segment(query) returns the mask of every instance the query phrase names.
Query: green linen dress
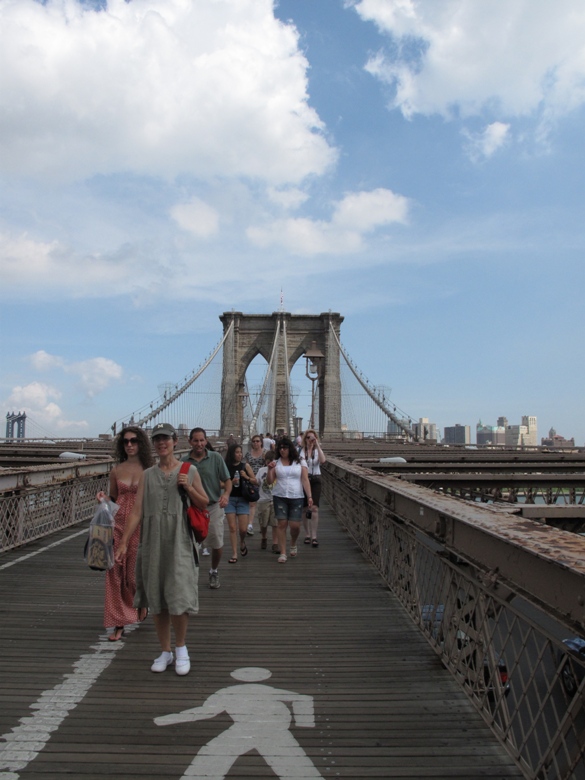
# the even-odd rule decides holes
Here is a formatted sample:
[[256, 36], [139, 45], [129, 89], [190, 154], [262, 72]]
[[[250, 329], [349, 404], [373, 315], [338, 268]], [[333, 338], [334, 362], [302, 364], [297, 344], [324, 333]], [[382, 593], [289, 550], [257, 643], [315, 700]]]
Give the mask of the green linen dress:
[[[198, 568], [196, 564], [192, 538], [189, 532], [177, 483], [180, 466], [167, 475], [156, 465], [144, 471], [144, 490], [141, 527], [141, 537], [137, 555], [136, 570], [136, 595], [134, 601], [134, 608], [148, 607], [151, 614], [159, 614], [167, 609], [170, 615], [193, 614], [198, 613]], [[188, 480], [191, 485], [197, 469], [192, 465], [188, 473]]]

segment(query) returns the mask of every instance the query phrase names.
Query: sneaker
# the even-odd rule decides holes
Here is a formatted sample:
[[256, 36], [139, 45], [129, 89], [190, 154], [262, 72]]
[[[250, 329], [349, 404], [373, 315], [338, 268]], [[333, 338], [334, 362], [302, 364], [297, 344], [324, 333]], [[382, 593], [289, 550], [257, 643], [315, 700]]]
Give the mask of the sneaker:
[[188, 656], [183, 658], [177, 658], [175, 661], [175, 668], [176, 674], [182, 676], [188, 674], [190, 670], [190, 660]]
[[173, 661], [174, 657], [172, 652], [163, 651], [163, 652], [153, 663], [151, 667], [151, 672], [164, 672], [167, 668]]
[[220, 586], [219, 576], [218, 571], [214, 571], [209, 573], [209, 587], [212, 589], [218, 589]]
[[252, 536], [254, 535], [254, 531], [253, 526], [252, 524], [249, 524], [247, 528], [247, 534], [248, 536]]
[[210, 552], [208, 548], [206, 546], [204, 549], [203, 547], [202, 554], [204, 556], [209, 556], [210, 554]]

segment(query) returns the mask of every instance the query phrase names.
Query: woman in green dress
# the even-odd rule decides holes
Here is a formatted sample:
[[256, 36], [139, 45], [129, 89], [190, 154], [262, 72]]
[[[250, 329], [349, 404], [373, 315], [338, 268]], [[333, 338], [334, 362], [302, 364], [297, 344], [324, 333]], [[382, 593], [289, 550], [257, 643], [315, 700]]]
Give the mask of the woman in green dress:
[[[116, 553], [116, 560], [123, 561], [129, 540], [137, 527], [141, 524], [141, 536], [136, 565], [136, 585], [135, 608], [148, 608], [153, 617], [162, 653], [151, 666], [152, 672], [163, 672], [174, 660], [176, 674], [185, 675], [191, 670], [186, 640], [189, 615], [198, 613], [198, 566], [192, 538], [184, 514], [180, 488], [185, 491], [192, 504], [202, 509], [207, 509], [208, 500], [195, 465], [185, 474], [179, 474], [181, 465], [174, 452], [177, 440], [176, 430], [168, 423], [159, 423], [152, 429], [152, 439], [159, 463], [144, 471], [139, 483], [135, 502]], [[171, 649], [171, 626], [175, 636], [175, 657]]]

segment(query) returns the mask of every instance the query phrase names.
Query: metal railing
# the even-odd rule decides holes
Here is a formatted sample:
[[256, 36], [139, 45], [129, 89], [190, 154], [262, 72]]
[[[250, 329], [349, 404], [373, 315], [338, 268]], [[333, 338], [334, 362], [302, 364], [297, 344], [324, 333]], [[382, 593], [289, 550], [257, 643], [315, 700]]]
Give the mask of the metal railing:
[[[376, 475], [364, 469], [332, 458], [322, 467], [324, 494], [339, 519], [419, 627], [443, 663], [463, 689], [527, 778], [546, 780], [585, 780], [585, 659], [572, 654], [562, 639], [577, 636], [581, 627], [560, 619], [558, 613], [541, 607], [550, 598], [544, 585], [542, 599], [529, 597], [526, 587], [515, 588], [509, 578], [503, 581], [497, 572], [456, 554], [458, 533], [450, 537], [446, 531], [452, 514], [465, 523], [465, 502], [439, 496], [417, 486], [392, 485], [398, 481]], [[411, 519], [417, 515], [430, 522], [435, 532], [427, 533]], [[489, 516], [497, 516], [496, 509], [483, 509]], [[506, 521], [510, 523], [510, 514], [502, 513]]]
[[107, 490], [109, 474], [112, 463], [101, 462], [84, 462], [83, 466], [76, 465], [47, 467], [39, 467], [22, 471], [3, 472], [0, 481], [0, 553], [19, 546], [85, 520], [90, 521], [96, 506], [96, 493], [100, 490]]

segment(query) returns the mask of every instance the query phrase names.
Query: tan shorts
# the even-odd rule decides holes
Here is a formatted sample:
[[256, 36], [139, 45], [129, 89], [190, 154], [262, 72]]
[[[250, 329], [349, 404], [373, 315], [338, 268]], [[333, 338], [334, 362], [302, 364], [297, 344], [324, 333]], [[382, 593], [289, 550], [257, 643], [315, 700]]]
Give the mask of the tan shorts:
[[221, 509], [218, 502], [209, 506], [208, 509], [210, 516], [210, 521], [208, 535], [202, 545], [214, 549], [221, 549], [224, 545], [224, 519], [225, 515], [223, 507]]
[[269, 525], [274, 527], [278, 526], [275, 518], [273, 500], [259, 502], [257, 504], [256, 517], [261, 528], [265, 528]]

